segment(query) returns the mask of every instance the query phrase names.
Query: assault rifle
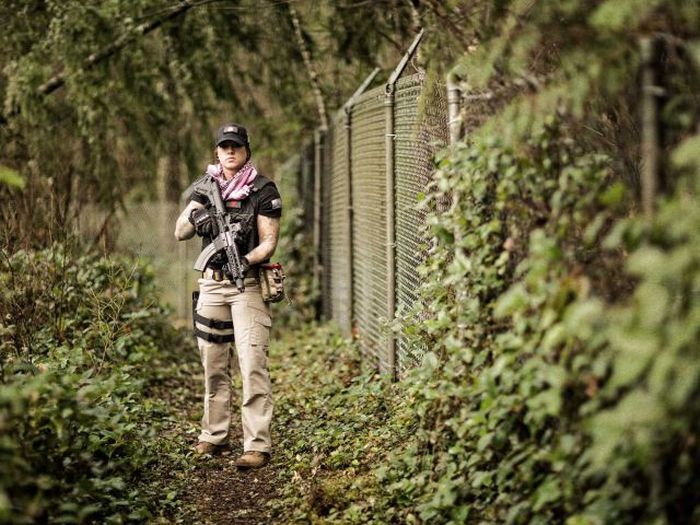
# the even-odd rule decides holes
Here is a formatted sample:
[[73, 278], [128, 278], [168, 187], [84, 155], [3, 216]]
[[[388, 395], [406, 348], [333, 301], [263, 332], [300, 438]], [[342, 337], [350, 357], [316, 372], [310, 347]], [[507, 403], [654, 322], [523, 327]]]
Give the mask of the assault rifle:
[[195, 186], [194, 190], [199, 193], [208, 197], [215, 210], [212, 218], [216, 225], [217, 236], [202, 251], [195, 262], [194, 269], [201, 272], [205, 270], [210, 259], [222, 249], [227, 260], [223, 268], [224, 272], [231, 275], [231, 279], [235, 284], [240, 293], [245, 290], [244, 281], [244, 274], [245, 270], [236, 242], [240, 237], [243, 227], [240, 222], [233, 221], [230, 214], [226, 214], [226, 209], [222, 200], [217, 182], [211, 176], [207, 176]]

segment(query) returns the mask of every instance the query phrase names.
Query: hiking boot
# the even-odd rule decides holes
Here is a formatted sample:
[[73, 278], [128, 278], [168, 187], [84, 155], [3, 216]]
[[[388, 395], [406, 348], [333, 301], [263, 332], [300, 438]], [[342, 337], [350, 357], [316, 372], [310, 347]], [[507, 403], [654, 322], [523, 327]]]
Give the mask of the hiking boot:
[[227, 446], [226, 444], [221, 444], [217, 445], [208, 442], [200, 441], [197, 445], [194, 450], [197, 455], [206, 455], [204, 454], [214, 455], [218, 454], [226, 450]]
[[247, 451], [235, 461], [235, 466], [241, 469], [256, 469], [265, 466], [270, 460], [270, 454], [268, 453], [256, 451]]

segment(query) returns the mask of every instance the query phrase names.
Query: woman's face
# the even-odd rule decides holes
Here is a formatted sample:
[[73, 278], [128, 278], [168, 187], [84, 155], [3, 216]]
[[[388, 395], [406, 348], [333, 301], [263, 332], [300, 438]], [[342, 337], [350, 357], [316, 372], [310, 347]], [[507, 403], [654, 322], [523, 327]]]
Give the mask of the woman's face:
[[231, 141], [227, 141], [216, 147], [216, 151], [217, 157], [224, 170], [235, 174], [245, 164], [247, 155], [245, 146], [239, 146], [235, 143]]

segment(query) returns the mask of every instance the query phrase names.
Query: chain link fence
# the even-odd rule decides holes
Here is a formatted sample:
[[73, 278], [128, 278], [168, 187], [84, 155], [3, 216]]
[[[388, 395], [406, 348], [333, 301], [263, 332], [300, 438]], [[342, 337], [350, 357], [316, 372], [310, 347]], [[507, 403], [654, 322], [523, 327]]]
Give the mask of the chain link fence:
[[351, 238], [351, 220], [352, 222], [350, 175], [351, 160], [349, 115], [342, 110], [337, 113], [329, 134], [329, 148], [332, 152], [331, 163], [324, 172], [329, 174], [330, 182], [330, 198], [327, 202], [329, 221], [328, 237], [322, 238], [328, 248], [328, 258], [324, 260], [324, 273], [328, 276], [327, 287], [323, 291], [322, 298], [330, 313], [327, 319], [333, 319], [348, 336], [351, 332], [352, 322], [352, 270], [353, 264]]
[[[427, 242], [421, 234], [426, 214], [417, 209], [416, 203], [430, 181], [434, 166], [433, 157], [437, 150], [445, 146], [448, 141], [447, 116], [447, 101], [445, 92], [440, 85], [426, 86], [423, 75], [416, 74], [400, 79], [397, 85], [395, 104], [396, 234], [396, 298], [397, 311], [407, 311], [420, 300], [418, 293], [420, 281], [417, 269], [426, 256]], [[405, 337], [397, 340], [397, 367], [400, 374], [419, 363], [424, 349], [411, 344]], [[418, 106], [418, 100], [422, 101], [422, 112]]]
[[367, 358], [385, 367], [389, 358], [383, 350], [387, 342], [381, 324], [387, 317], [387, 260], [386, 213], [387, 207], [385, 177], [385, 137], [384, 86], [379, 86], [361, 96], [352, 108], [351, 147], [352, 183], [351, 192], [353, 217], [352, 232], [353, 267], [352, 272], [353, 301], [352, 306], [357, 335], [360, 341], [360, 347]]
[[420, 280], [417, 269], [424, 259], [427, 248], [421, 233], [425, 217], [417, 208], [418, 199], [432, 177], [434, 153], [448, 143], [447, 96], [443, 85], [436, 83], [428, 84], [424, 74], [410, 62], [416, 49], [418, 39], [389, 81], [366, 91], [363, 86], [332, 119], [329, 129], [316, 134], [322, 153], [313, 157], [313, 145], [301, 157], [321, 161], [322, 166], [306, 167], [301, 163], [297, 176], [308, 184], [314, 181], [308, 174], [320, 169], [320, 206], [315, 206], [311, 199], [314, 187], [309, 186], [304, 200], [305, 222], [310, 229], [316, 220], [312, 211], [320, 209], [320, 237], [315, 248], [319, 255], [320, 312], [325, 319], [334, 321], [345, 334], [357, 337], [365, 362], [391, 374], [401, 374], [421, 361], [423, 351], [401, 338], [394, 340], [388, 325], [398, 311], [408, 310], [420, 300], [418, 294]]

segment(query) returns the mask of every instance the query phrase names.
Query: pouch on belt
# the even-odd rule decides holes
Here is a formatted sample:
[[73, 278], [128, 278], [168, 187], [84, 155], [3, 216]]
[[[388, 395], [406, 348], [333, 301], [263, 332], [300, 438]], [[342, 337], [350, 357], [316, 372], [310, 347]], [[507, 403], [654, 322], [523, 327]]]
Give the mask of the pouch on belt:
[[259, 266], [259, 273], [261, 290], [263, 301], [270, 303], [278, 302], [284, 299], [285, 295], [284, 288], [284, 281], [286, 276], [280, 263], [266, 263]]

